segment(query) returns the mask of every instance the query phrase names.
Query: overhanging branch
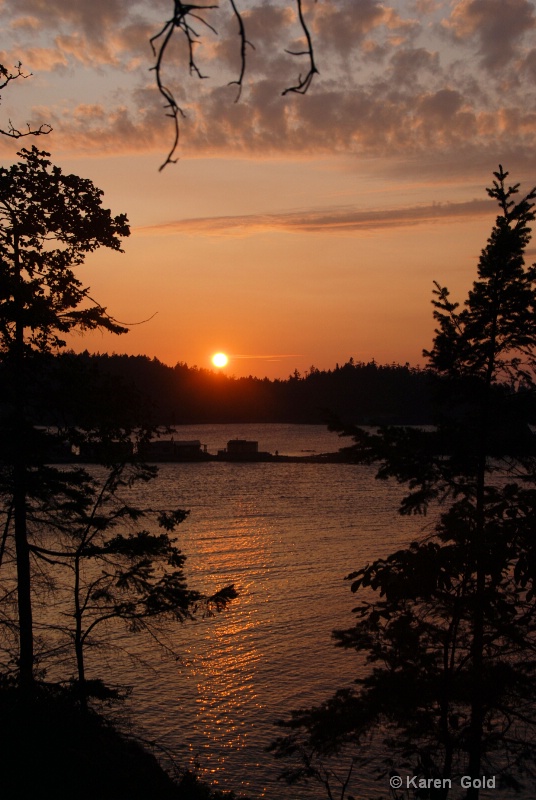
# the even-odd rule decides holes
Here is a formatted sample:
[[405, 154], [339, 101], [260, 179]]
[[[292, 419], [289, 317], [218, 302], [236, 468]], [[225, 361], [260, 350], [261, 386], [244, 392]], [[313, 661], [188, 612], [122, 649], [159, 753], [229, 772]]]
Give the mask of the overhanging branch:
[[303, 12], [302, 0], [296, 0], [298, 15], [299, 19], [307, 44], [306, 50], [300, 51], [284, 51], [296, 57], [305, 56], [309, 59], [309, 68], [305, 76], [299, 75], [297, 84], [286, 89], [282, 93], [283, 96], [291, 92], [301, 94], [305, 94], [308, 90], [313, 80], [314, 76], [318, 71], [315, 63], [313, 45], [311, 35], [304, 17]]
[[[9, 118], [7, 128], [0, 128], [0, 134], [10, 138], [17, 139], [28, 136], [32, 136], [45, 135], [51, 132], [52, 128], [49, 124], [45, 123], [36, 128], [32, 128], [28, 122], [23, 130], [15, 127]], [[27, 79], [32, 73], [25, 74], [22, 70], [22, 65], [19, 61], [14, 67], [14, 72], [9, 71], [4, 65], [0, 64], [0, 91], [6, 87], [10, 83], [20, 78]]]
[[[219, 5], [204, 5], [184, 3], [179, 0], [174, 0], [173, 16], [166, 22], [158, 33], [151, 37], [150, 42], [155, 62], [151, 69], [155, 72], [157, 89], [164, 100], [164, 108], [168, 117], [172, 119], [173, 127], [173, 139], [171, 147], [159, 170], [162, 171], [168, 164], [177, 162], [176, 153], [179, 145], [180, 133], [180, 118], [185, 117], [185, 113], [177, 101], [173, 91], [164, 83], [163, 76], [164, 59], [170, 42], [177, 29], [181, 31], [186, 40], [188, 51], [188, 71], [201, 79], [208, 77], [201, 72], [195, 57], [194, 46], [200, 42], [201, 37], [192, 23], [198, 22], [217, 35], [216, 30], [201, 14], [217, 9]], [[309, 63], [307, 73], [303, 76], [299, 75], [297, 83], [285, 89], [281, 95], [291, 93], [306, 94], [318, 70], [315, 61], [312, 37], [303, 13], [303, 0], [296, 0], [297, 15], [306, 43], [305, 49], [298, 51], [285, 50], [291, 55], [299, 57], [306, 56]], [[236, 85], [238, 89], [235, 103], [240, 99], [246, 71], [247, 46], [254, 49], [254, 45], [248, 40], [243, 16], [235, 0], [228, 0], [238, 24], [238, 33], [240, 44], [240, 67], [238, 77], [227, 85]]]

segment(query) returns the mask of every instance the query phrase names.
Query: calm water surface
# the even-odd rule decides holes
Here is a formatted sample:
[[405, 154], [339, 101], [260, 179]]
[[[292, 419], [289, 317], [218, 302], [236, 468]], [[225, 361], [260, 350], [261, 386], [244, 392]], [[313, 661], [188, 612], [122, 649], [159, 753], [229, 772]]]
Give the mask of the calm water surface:
[[[118, 679], [134, 686], [130, 713], [136, 726], [141, 726], [146, 737], [170, 749], [183, 765], [197, 765], [203, 778], [216, 785], [249, 794], [252, 798], [324, 798], [324, 792], [318, 787], [287, 787], [276, 779], [282, 765], [264, 750], [278, 732], [274, 721], [288, 716], [291, 709], [320, 702], [336, 689], [349, 684], [363, 670], [356, 654], [335, 649], [330, 640], [331, 630], [351, 625], [353, 600], [345, 574], [411, 540], [423, 522], [399, 517], [396, 512], [400, 488], [375, 480], [371, 468], [336, 464], [263, 463], [239, 464], [209, 462], [200, 464], [161, 464], [159, 479], [143, 489], [145, 503], [190, 509], [190, 517], [178, 529], [181, 547], [188, 557], [187, 572], [190, 587], [209, 592], [233, 582], [240, 596], [222, 615], [170, 628], [168, 641], [181, 658], [176, 661], [163, 655], [155, 643], [141, 636], [122, 638], [123, 648], [135, 657], [119, 668], [113, 655], [92, 657], [109, 659]], [[199, 438], [213, 453], [235, 437], [259, 440], [259, 449], [289, 454], [336, 451], [342, 441], [321, 427], [273, 425], [180, 427], [177, 439]]]

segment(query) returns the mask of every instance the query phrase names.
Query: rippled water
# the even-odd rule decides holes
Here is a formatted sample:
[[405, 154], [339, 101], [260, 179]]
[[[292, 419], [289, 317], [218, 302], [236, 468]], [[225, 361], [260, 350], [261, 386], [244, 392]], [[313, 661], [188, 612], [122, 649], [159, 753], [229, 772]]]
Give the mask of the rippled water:
[[[390, 484], [376, 482], [371, 468], [337, 464], [264, 463], [213, 463], [161, 465], [159, 479], [145, 488], [145, 502], [191, 509], [191, 514], [179, 530], [181, 547], [188, 557], [187, 570], [190, 587], [208, 591], [234, 582], [240, 597], [220, 616], [171, 628], [170, 643], [180, 655], [179, 662], [163, 656], [154, 643], [140, 636], [122, 638], [123, 647], [137, 659], [115, 674], [133, 685], [132, 716], [148, 737], [169, 748], [183, 764], [197, 764], [204, 779], [221, 787], [247, 793], [253, 798], [323, 798], [326, 794], [318, 787], [286, 787], [276, 780], [282, 766], [264, 749], [279, 732], [273, 723], [294, 708], [320, 702], [336, 689], [349, 684], [362, 668], [355, 654], [335, 649], [330, 640], [331, 630], [351, 625], [353, 598], [343, 578], [350, 571], [408, 541], [421, 523], [399, 517], [396, 512], [400, 490]], [[225, 446], [228, 439], [236, 437], [259, 440], [259, 449], [289, 454], [334, 451], [342, 444], [336, 435], [316, 426], [194, 426], [179, 430], [180, 439], [199, 438], [212, 451]]]

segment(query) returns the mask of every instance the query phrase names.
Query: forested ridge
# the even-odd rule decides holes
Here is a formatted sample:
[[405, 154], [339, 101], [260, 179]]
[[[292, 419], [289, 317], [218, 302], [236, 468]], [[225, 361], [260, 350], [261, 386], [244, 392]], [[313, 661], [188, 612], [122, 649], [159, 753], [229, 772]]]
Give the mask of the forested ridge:
[[[297, 423], [322, 424], [328, 412], [351, 422], [368, 423], [425, 423], [430, 421], [430, 388], [427, 372], [409, 365], [355, 362], [351, 357], [344, 365], [327, 370], [319, 370], [313, 366], [302, 375], [296, 371], [285, 380], [252, 377], [237, 377], [181, 363], [171, 368], [155, 358], [122, 355], [90, 354], [86, 351], [81, 354], [67, 353], [56, 357], [54, 367], [56, 392], [59, 384], [68, 383], [71, 395], [74, 383], [81, 383], [80, 396], [89, 402], [99, 384], [109, 404], [126, 392], [145, 404], [147, 414], [154, 424], [178, 424], [248, 422]], [[51, 371], [50, 363], [44, 371]], [[44, 411], [49, 402], [43, 402]]]

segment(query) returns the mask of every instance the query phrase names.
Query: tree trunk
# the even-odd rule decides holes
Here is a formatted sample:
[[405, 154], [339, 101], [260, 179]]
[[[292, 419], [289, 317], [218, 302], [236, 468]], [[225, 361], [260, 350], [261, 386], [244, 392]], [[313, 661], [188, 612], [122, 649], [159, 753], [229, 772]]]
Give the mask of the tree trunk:
[[20, 683], [22, 689], [27, 692], [33, 684], [34, 651], [33, 636], [33, 624], [31, 594], [31, 583], [30, 554], [28, 544], [26, 518], [26, 469], [22, 463], [17, 463], [14, 470], [14, 514], [17, 578], [17, 588], [19, 631], [19, 661]]
[[27, 490], [28, 451], [29, 445], [27, 435], [25, 415], [26, 401], [24, 370], [24, 336], [23, 303], [21, 295], [21, 270], [18, 233], [14, 233], [14, 265], [16, 281], [14, 294], [15, 316], [15, 336], [13, 356], [15, 393], [14, 432], [14, 452], [13, 477], [14, 481], [13, 498], [17, 574], [17, 591], [19, 626], [19, 668], [21, 688], [25, 691], [30, 691], [33, 685], [34, 653], [30, 557], [27, 528]]
[[78, 678], [78, 697], [81, 709], [85, 712], [88, 710], [85, 677], [84, 648], [84, 643], [82, 631], [82, 610], [80, 602], [80, 555], [77, 554], [74, 565], [75, 571], [75, 585], [74, 589], [75, 611], [75, 633], [74, 640]]
[[[480, 420], [479, 447], [476, 481], [476, 524], [475, 537], [473, 541], [476, 578], [476, 586], [473, 615], [473, 634], [471, 650], [472, 672], [471, 701], [471, 716], [469, 736], [469, 752], [468, 773], [474, 783], [481, 775], [482, 748], [484, 717], [483, 679], [484, 665], [484, 633], [486, 612], [485, 608], [486, 598], [486, 544], [485, 499], [486, 470], [489, 441], [490, 398], [496, 359], [496, 336], [499, 301], [497, 297], [495, 305], [495, 313], [493, 318]], [[466, 800], [479, 800], [479, 788], [472, 786], [467, 789]]]

